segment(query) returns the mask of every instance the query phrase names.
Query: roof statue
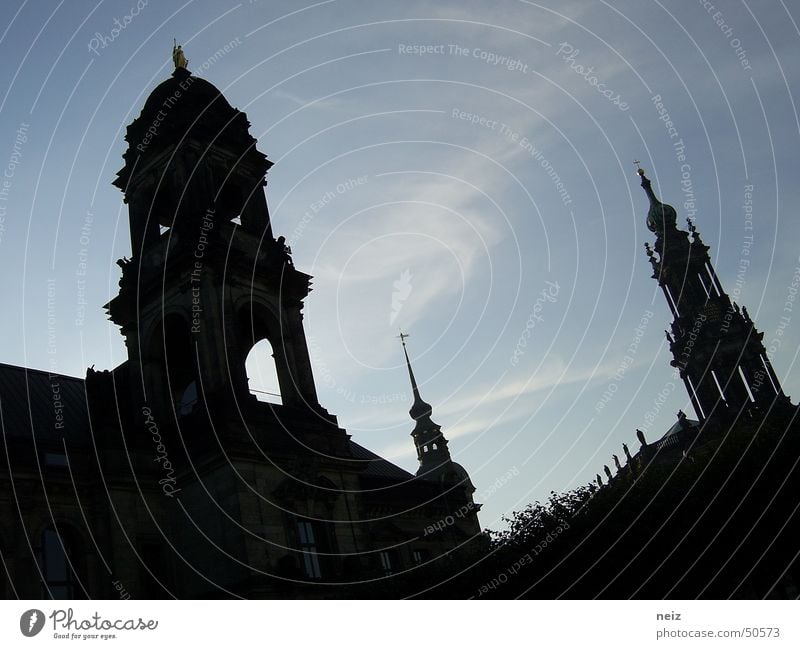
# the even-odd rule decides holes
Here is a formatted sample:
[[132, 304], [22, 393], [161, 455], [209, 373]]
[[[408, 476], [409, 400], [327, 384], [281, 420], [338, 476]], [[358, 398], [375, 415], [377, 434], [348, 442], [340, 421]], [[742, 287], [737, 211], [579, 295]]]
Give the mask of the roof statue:
[[174, 39], [173, 44], [172, 56], [174, 64], [176, 69], [181, 68], [187, 69], [188, 64], [188, 60], [183, 53], [182, 46], [177, 44], [176, 39]]

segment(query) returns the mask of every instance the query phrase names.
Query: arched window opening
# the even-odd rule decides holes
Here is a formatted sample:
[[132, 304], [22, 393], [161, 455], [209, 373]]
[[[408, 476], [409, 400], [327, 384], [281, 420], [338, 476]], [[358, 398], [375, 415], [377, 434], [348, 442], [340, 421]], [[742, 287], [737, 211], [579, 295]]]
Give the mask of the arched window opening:
[[282, 404], [282, 400], [280, 386], [272, 348], [268, 340], [263, 339], [253, 346], [248, 355], [245, 364], [249, 390], [259, 401], [278, 404]]
[[78, 566], [79, 556], [74, 542], [69, 535], [60, 535], [53, 527], [49, 527], [42, 533], [42, 572], [46, 589], [44, 595], [53, 599], [72, 599], [79, 598], [83, 595], [76, 572]]

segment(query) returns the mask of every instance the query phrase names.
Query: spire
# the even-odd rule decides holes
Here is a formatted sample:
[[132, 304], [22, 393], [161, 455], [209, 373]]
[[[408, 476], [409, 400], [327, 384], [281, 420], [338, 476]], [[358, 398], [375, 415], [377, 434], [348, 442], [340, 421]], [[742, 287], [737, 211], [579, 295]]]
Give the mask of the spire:
[[668, 226], [675, 227], [677, 216], [676, 210], [670, 205], [662, 203], [655, 195], [652, 188], [650, 180], [646, 177], [645, 172], [640, 165], [640, 161], [637, 160], [633, 163], [637, 165], [637, 173], [641, 178], [641, 185], [648, 197], [650, 204], [650, 208], [648, 212], [647, 221], [648, 228], [653, 232], [659, 234], [663, 233]]
[[[663, 203], [655, 196], [651, 184], [639, 162], [635, 161], [642, 186], [649, 199], [647, 226], [656, 236], [655, 247], [645, 244], [647, 255], [654, 270], [653, 277], [658, 281], [674, 319], [667, 336], [673, 359], [670, 364], [678, 370], [698, 418], [702, 420], [731, 416], [741, 411], [768, 413], [776, 398], [788, 404], [762, 342], [763, 334], [757, 331], [749, 317], [725, 292], [711, 262], [708, 246], [704, 244], [692, 218], [686, 220], [688, 231], [679, 230], [676, 224], [677, 213], [673, 207]], [[680, 418], [683, 422], [686, 417], [682, 412]]]
[[[431, 479], [455, 471], [460, 475], [464, 471], [452, 462], [448, 448], [448, 443], [441, 431], [441, 427], [431, 420], [432, 407], [421, 398], [416, 380], [410, 362], [405, 341], [409, 335], [402, 332], [398, 335], [402, 343], [413, 394], [413, 402], [408, 414], [416, 421], [412, 434], [417, 452], [417, 457], [420, 464], [417, 475]], [[456, 481], [462, 480], [459, 476]]]
[[416, 422], [424, 418], [429, 418], [432, 413], [432, 406], [426, 402], [421, 398], [414, 374], [410, 362], [405, 341], [410, 335], [406, 334], [401, 331], [399, 337], [402, 344], [411, 384], [414, 401], [409, 411], [410, 415]]

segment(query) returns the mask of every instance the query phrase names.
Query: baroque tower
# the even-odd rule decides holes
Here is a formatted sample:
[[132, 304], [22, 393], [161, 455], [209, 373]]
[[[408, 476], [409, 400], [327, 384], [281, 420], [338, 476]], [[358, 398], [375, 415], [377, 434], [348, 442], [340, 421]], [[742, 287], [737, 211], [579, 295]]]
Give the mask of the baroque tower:
[[413, 404], [408, 412], [416, 424], [411, 434], [415, 445], [419, 466], [416, 475], [421, 478], [439, 483], [445, 491], [452, 491], [460, 505], [467, 503], [468, 510], [477, 512], [481, 506], [474, 504], [472, 497], [475, 489], [465, 469], [460, 465], [452, 461], [448, 447], [448, 442], [442, 433], [441, 427], [432, 420], [432, 406], [422, 399], [409, 358], [405, 340], [409, 335], [401, 332], [399, 337], [402, 344], [412, 390]]
[[[472, 485], [464, 469], [450, 460], [447, 445], [414, 386], [420, 445], [427, 447], [424, 470], [415, 476], [357, 444], [318, 401], [303, 324], [303, 304], [311, 289], [311, 277], [295, 268], [283, 237], [274, 238], [264, 190], [271, 163], [257, 148], [244, 113], [232, 107], [217, 88], [187, 71], [185, 57], [178, 50], [173, 74], [155, 88], [126, 132], [128, 148], [114, 184], [123, 192], [129, 215], [132, 258], [118, 261], [122, 271], [118, 294], [104, 307], [125, 338], [127, 361], [110, 371], [88, 370], [85, 383], [91, 434], [105, 490], [113, 515], [97, 512], [106, 536], [101, 544], [113, 545], [119, 579], [147, 597], [267, 597], [317, 595], [319, 585], [350, 587], [414, 569], [424, 584], [425, 564], [481, 538]], [[251, 393], [245, 363], [253, 348], [264, 339], [270, 343], [281, 403], [264, 403]], [[458, 522], [440, 529], [439, 521], [454, 519]]]
[[119, 294], [106, 307], [112, 320], [122, 328], [128, 352], [148, 401], [168, 394], [172, 401], [153, 404], [164, 410], [187, 408], [200, 397], [248, 397], [245, 357], [256, 342], [266, 338], [272, 346], [283, 405], [325, 414], [318, 403], [302, 323], [302, 304], [310, 289], [310, 277], [294, 268], [284, 246], [274, 240], [264, 190], [266, 173], [272, 164], [257, 148], [245, 114], [231, 107], [221, 93], [207, 81], [191, 75], [185, 67], [176, 67], [174, 74], [151, 93], [139, 117], [127, 128], [125, 162], [114, 184], [123, 191], [129, 212], [132, 259], [119, 262], [123, 271]]
[[475, 503], [473, 496], [475, 489], [465, 468], [451, 459], [447, 440], [442, 433], [442, 428], [430, 418], [434, 409], [420, 396], [419, 387], [408, 357], [406, 342], [408, 335], [401, 332], [399, 337], [402, 344], [412, 392], [413, 402], [408, 412], [415, 423], [411, 436], [414, 440], [419, 466], [417, 470], [417, 478], [436, 485], [450, 517], [457, 513], [456, 519], [462, 519], [450, 530], [454, 542], [460, 544], [478, 535], [480, 529], [477, 525], [477, 514], [482, 506]]
[[638, 168], [642, 186], [649, 199], [650, 206], [647, 216], [647, 228], [657, 236], [654, 246], [644, 243], [653, 271], [653, 277], [662, 289], [673, 317], [670, 331], [666, 332], [673, 358], [671, 365], [677, 369], [700, 421], [737, 416], [741, 413], [765, 416], [775, 404], [784, 405], [789, 403], [762, 344], [763, 334], [757, 330], [746, 309], [731, 301], [720, 283], [708, 253], [709, 247], [704, 244], [693, 222], [687, 218], [688, 232], [677, 228], [677, 211], [670, 205], [659, 202], [643, 169]]

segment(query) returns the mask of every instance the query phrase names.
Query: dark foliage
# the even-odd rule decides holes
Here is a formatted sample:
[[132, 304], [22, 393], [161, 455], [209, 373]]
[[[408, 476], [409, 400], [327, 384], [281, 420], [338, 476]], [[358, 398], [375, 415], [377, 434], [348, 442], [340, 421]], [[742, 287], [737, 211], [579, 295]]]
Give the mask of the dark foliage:
[[800, 580], [800, 512], [800, 433], [793, 413], [760, 421], [742, 418], [716, 430], [706, 427], [686, 454], [658, 455], [645, 464], [636, 458], [602, 488], [591, 485], [561, 494], [552, 493], [546, 504], [537, 502], [512, 515], [505, 531], [491, 533], [489, 550], [460, 560], [460, 568], [441, 576], [439, 588], [425, 591], [424, 596], [498, 598], [732, 598], [797, 597]]

